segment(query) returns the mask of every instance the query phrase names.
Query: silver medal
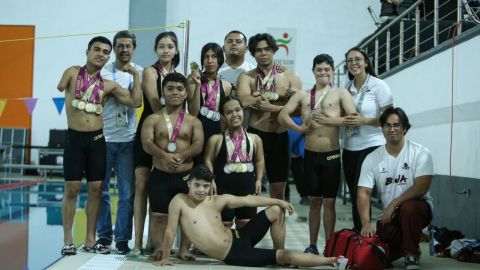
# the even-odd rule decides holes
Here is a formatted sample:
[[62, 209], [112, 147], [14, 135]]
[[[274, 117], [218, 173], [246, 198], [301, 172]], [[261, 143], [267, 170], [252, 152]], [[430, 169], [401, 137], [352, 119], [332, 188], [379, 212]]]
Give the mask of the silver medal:
[[167, 150], [170, 154], [171, 153], [175, 152], [176, 148], [176, 144], [173, 142], [169, 142], [167, 145]]
[[220, 113], [219, 112], [215, 112], [214, 121], [219, 121], [220, 119]]
[[161, 106], [165, 106], [165, 100], [163, 96], [162, 97], [161, 96], [159, 100], [161, 105]]
[[200, 110], [200, 114], [204, 116], [206, 116], [209, 110], [207, 107], [202, 106]]
[[214, 111], [210, 110], [208, 110], [208, 112], [206, 116], [208, 119], [212, 120], [214, 115]]
[[254, 168], [253, 163], [249, 162], [248, 164], [247, 162], [247, 171], [249, 172], [253, 172]]

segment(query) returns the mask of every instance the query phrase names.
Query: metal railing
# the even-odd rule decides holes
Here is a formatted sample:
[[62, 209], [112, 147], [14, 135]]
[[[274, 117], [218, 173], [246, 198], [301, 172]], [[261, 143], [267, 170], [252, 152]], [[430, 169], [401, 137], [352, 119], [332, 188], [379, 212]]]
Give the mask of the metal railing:
[[[414, 58], [420, 54], [434, 48], [440, 44], [462, 33], [464, 27], [473, 28], [477, 22], [464, 22], [464, 14], [469, 17], [471, 12], [467, 13], [469, 7], [466, 0], [418, 0], [397, 17], [381, 26], [375, 33], [364, 41], [358, 46], [367, 52], [377, 74], [380, 75]], [[336, 66], [335, 82], [339, 85], [343, 85], [345, 83], [347, 71], [345, 64], [345, 59]]]

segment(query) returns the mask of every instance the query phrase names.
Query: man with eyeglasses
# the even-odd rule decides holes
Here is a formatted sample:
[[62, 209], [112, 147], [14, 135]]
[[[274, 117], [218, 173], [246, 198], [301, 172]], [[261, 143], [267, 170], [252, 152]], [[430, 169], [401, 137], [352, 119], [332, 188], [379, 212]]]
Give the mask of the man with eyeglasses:
[[[134, 147], [134, 139], [136, 131], [136, 108], [130, 107], [120, 104], [113, 99], [109, 99], [105, 105], [102, 115], [104, 123], [104, 133], [107, 149], [106, 173], [103, 188], [101, 206], [96, 228], [98, 236], [98, 243], [108, 247], [115, 239], [117, 250], [119, 254], [127, 254], [130, 250], [127, 243], [131, 239], [132, 233], [133, 199], [134, 181], [133, 153]], [[113, 47], [116, 58], [114, 62], [107, 65], [101, 70], [102, 77], [106, 79], [115, 81], [123, 87], [131, 91], [132, 87], [133, 77], [130, 73], [126, 72], [126, 67], [130, 66], [135, 68], [139, 74], [140, 79], [143, 69], [142, 67], [131, 62], [136, 48], [136, 38], [134, 34], [128, 31], [120, 31], [114, 36], [113, 43]], [[118, 205], [115, 225], [115, 229], [112, 232], [112, 219], [110, 201], [110, 181], [112, 174], [112, 169], [114, 169], [116, 177], [118, 190]]]
[[419, 262], [420, 253], [419, 242], [422, 231], [430, 222], [432, 218], [433, 200], [429, 193], [430, 187], [434, 173], [431, 153], [426, 147], [406, 139], [405, 135], [410, 127], [408, 118], [403, 110], [399, 107], [386, 109], [379, 118], [383, 134], [386, 140], [386, 144], [378, 148], [367, 156], [363, 163], [357, 190], [357, 202], [362, 224], [361, 235], [369, 237], [375, 235], [375, 231], [372, 227], [369, 212], [372, 189], [376, 186], [384, 208], [383, 214], [378, 218], [376, 234], [384, 241], [388, 243], [390, 248], [389, 260], [394, 261], [402, 256], [406, 257], [404, 262], [406, 270], [420, 269]]

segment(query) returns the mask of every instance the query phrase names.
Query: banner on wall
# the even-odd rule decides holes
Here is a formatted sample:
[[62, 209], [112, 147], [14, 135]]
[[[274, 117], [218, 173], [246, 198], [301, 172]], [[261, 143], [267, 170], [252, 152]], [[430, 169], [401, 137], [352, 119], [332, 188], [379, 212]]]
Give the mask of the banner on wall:
[[275, 55], [275, 62], [285, 66], [289, 69], [295, 70], [296, 58], [296, 50], [297, 30], [294, 28], [281, 28], [271, 27], [267, 29], [267, 33], [271, 34], [274, 38], [279, 48]]

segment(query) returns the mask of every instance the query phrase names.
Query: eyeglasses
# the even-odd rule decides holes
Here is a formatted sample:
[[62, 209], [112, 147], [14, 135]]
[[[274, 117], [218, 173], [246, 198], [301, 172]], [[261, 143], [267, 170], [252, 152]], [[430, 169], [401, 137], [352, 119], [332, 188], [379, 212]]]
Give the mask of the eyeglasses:
[[403, 126], [399, 123], [397, 123], [389, 124], [391, 123], [386, 123], [382, 125], [382, 128], [386, 130], [389, 130], [393, 128], [394, 130], [398, 130]]
[[363, 61], [365, 59], [360, 57], [354, 57], [356, 58], [351, 58], [346, 60], [347, 64], [359, 63]]
[[116, 48], [116, 49], [121, 50], [129, 50], [133, 49], [133, 46], [129, 44], [125, 45], [123, 44], [119, 44], [121, 45], [117, 45]]

